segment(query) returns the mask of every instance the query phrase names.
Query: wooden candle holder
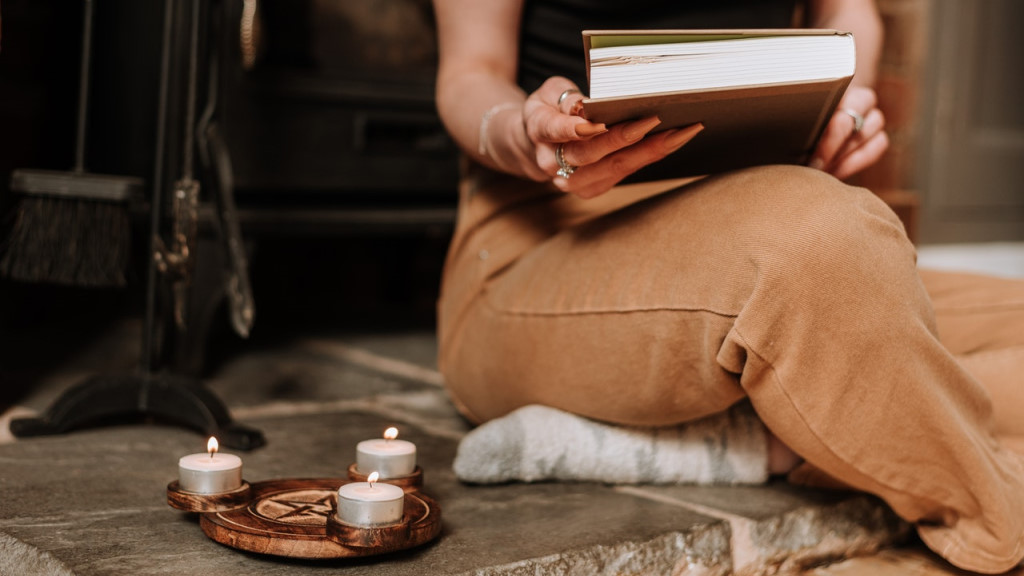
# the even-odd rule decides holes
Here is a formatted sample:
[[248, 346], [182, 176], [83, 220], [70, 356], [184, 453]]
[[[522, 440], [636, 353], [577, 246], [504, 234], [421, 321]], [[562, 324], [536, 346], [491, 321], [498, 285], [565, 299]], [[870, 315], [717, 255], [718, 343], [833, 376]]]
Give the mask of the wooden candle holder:
[[247, 504], [251, 498], [251, 486], [243, 480], [241, 486], [237, 489], [226, 493], [204, 494], [182, 490], [177, 480], [170, 482], [167, 488], [167, 502], [171, 507], [188, 512], [201, 513], [206, 512], [214, 512], [234, 509]]
[[[376, 482], [396, 485], [401, 488], [406, 492], [415, 492], [420, 490], [423, 485], [423, 471], [421, 467], [417, 465], [413, 472], [406, 476], [386, 478], [380, 478]], [[356, 463], [352, 463], [348, 469], [348, 476], [350, 481], [357, 482], [366, 482], [369, 475], [359, 472]]]
[[[307, 559], [323, 559], [371, 556], [415, 547], [431, 541], [441, 533], [440, 508], [434, 500], [422, 493], [405, 491], [403, 520], [393, 525], [369, 528], [350, 525], [337, 519], [337, 489], [351, 480], [339, 478], [318, 478], [314, 479], [282, 479], [248, 484], [248, 498], [233, 508], [224, 506], [222, 495], [190, 495], [199, 500], [198, 505], [192, 497], [184, 501], [191, 509], [183, 507], [179, 489], [175, 494], [173, 503], [171, 489], [175, 482], [168, 486], [168, 502], [172, 507], [200, 513], [200, 525], [204, 533], [214, 541], [237, 549], [264, 554]], [[199, 510], [195, 508], [217, 506], [218, 510]], [[242, 500], [237, 495], [233, 501]]]
[[433, 538], [440, 527], [439, 518], [440, 511], [436, 502], [422, 494], [406, 492], [404, 501], [403, 520], [393, 525], [368, 528], [351, 525], [339, 519], [336, 514], [330, 514], [327, 519], [326, 532], [329, 538], [343, 546], [379, 550], [383, 552], [401, 549], [404, 542], [426, 542]]

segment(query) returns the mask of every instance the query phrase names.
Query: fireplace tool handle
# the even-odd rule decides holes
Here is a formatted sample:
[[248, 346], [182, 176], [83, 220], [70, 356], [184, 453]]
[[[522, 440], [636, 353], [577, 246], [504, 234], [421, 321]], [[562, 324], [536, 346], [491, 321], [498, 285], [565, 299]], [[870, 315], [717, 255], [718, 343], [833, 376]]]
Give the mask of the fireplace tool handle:
[[181, 177], [174, 183], [171, 200], [171, 237], [169, 247], [158, 233], [154, 235], [154, 249], [152, 255], [161, 274], [171, 283], [174, 321], [179, 330], [185, 330], [190, 289], [195, 269], [198, 226], [198, 207], [200, 191], [200, 182], [194, 178], [194, 151], [195, 107], [198, 76], [199, 31], [200, 26], [200, 2], [193, 0], [189, 33], [185, 108], [183, 122]]
[[[151, 202], [151, 259], [149, 263], [140, 373], [129, 375], [98, 375], [68, 389], [39, 417], [14, 419], [10, 424], [12, 434], [21, 437], [61, 434], [109, 419], [129, 415], [153, 416], [215, 436], [226, 446], [243, 450], [255, 449], [266, 443], [261, 431], [234, 422], [227, 409], [216, 395], [197, 380], [157, 370], [156, 338], [158, 269], [163, 269], [164, 277], [174, 282], [175, 316], [184, 319], [183, 309], [193, 263], [198, 185], [192, 177], [191, 158], [193, 109], [189, 103], [187, 113], [183, 178], [176, 182], [171, 214], [173, 237], [168, 248], [160, 238], [165, 133], [169, 95], [171, 91], [170, 72], [172, 37], [176, 28], [175, 8], [180, 0], [165, 0], [164, 28], [161, 64], [153, 190]], [[189, 99], [193, 100], [195, 91], [195, 59], [201, 0], [192, 0], [191, 25]]]
[[[227, 268], [224, 280], [232, 327], [239, 336], [247, 338], [255, 321], [255, 305], [249, 277], [249, 267], [235, 203], [233, 172], [229, 151], [217, 119], [221, 103], [220, 90], [220, 41], [214, 39], [208, 51], [208, 93], [206, 105], [197, 127], [199, 154], [204, 167], [213, 173], [212, 184], [214, 188], [218, 231], [227, 260]], [[227, 38], [227, 34], [222, 34], [217, 10], [212, 10], [212, 38]]]

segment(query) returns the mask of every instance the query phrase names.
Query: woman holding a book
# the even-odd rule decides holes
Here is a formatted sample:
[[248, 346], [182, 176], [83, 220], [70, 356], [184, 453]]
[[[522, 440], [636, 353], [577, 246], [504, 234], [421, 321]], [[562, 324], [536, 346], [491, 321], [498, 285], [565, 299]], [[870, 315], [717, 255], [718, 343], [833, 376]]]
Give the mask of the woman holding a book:
[[[881, 40], [880, 20], [870, 0], [811, 0], [800, 6], [805, 26], [854, 32], [858, 70], [806, 165], [765, 165], [694, 177], [644, 179], [644, 169], [655, 165], [663, 175], [702, 137], [702, 124], [659, 130], [660, 117], [643, 117], [608, 125], [589, 122], [578, 114], [586, 83], [580, 31], [602, 29], [725, 29], [786, 28], [794, 23], [795, 3], [742, 0], [696, 3], [661, 0], [434, 0], [440, 44], [437, 102], [443, 121], [465, 153], [457, 230], [446, 262], [439, 308], [440, 365], [453, 400], [465, 415], [488, 431], [491, 441], [469, 445], [465, 457], [491, 461], [494, 478], [515, 479], [517, 472], [499, 469], [513, 456], [485, 453], [502, 448], [497, 436], [521, 433], [521, 424], [502, 426], [535, 405], [546, 407], [543, 425], [585, 435], [591, 427], [651, 427], [654, 435], [728, 415], [727, 423], [763, 433], [760, 452], [745, 456], [799, 484], [853, 487], [877, 495], [917, 528], [924, 542], [955, 565], [980, 572], [1006, 571], [1024, 556], [1024, 281], [917, 270], [914, 248], [893, 212], [870, 192], [841, 182], [879, 159], [889, 145], [872, 86]], [[743, 481], [757, 478], [731, 475], [744, 466], [728, 451], [751, 442], [722, 443], [713, 481]], [[656, 457], [633, 481], [666, 481]], [[757, 413], [757, 430], [742, 422], [743, 405]], [[517, 458], [530, 459], [532, 446], [519, 442]]]

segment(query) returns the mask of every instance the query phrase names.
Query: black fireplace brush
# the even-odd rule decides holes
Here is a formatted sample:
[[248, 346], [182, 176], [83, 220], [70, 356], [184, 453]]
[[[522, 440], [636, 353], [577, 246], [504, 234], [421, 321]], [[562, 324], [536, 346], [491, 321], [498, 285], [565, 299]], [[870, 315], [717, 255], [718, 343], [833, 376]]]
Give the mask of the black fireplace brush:
[[130, 260], [131, 226], [130, 201], [142, 194], [143, 180], [134, 177], [94, 174], [86, 171], [84, 165], [87, 108], [90, 77], [93, 0], [85, 0], [74, 167], [71, 171], [15, 170], [11, 178], [10, 189], [21, 196], [14, 207], [11, 231], [0, 259], [0, 274], [15, 280], [95, 287], [124, 285]]

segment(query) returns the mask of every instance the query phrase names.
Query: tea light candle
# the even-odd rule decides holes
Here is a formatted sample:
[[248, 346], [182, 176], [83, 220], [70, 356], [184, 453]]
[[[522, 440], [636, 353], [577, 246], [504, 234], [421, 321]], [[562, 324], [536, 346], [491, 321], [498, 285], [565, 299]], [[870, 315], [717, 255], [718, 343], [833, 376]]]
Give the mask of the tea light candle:
[[212, 494], [232, 491], [242, 486], [242, 461], [238, 456], [231, 454], [224, 454], [218, 453], [218, 441], [212, 437], [208, 440], [207, 453], [200, 453], [184, 456], [179, 459], [179, 486], [181, 490], [201, 494]]
[[413, 473], [416, 467], [416, 445], [410, 442], [397, 439], [398, 431], [395, 427], [391, 427], [386, 430], [383, 438], [367, 440], [357, 443], [356, 469], [364, 475], [374, 471], [379, 473], [380, 478], [393, 478], [407, 476]]
[[395, 485], [378, 483], [378, 474], [374, 472], [369, 475], [367, 482], [355, 482], [342, 485], [337, 491], [338, 499], [337, 518], [345, 523], [362, 527], [372, 527], [390, 525], [398, 523], [403, 519], [405, 491]]

